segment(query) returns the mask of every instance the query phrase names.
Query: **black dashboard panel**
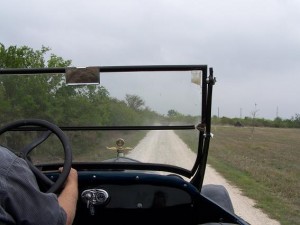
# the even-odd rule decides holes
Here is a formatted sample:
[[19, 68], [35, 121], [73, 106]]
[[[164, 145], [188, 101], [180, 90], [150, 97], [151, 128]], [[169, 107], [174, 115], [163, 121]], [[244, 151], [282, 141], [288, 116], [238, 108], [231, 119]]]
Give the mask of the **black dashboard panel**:
[[[163, 176], [158, 174], [118, 171], [98, 171], [94, 172], [90, 171], [79, 171], [79, 193], [80, 197], [77, 208], [77, 213], [74, 224], [127, 224], [131, 221], [136, 221], [136, 217], [142, 217], [138, 224], [148, 224], [157, 223], [163, 218], [170, 217], [177, 218], [186, 218], [187, 216], [192, 220], [192, 216], [191, 212], [193, 211], [195, 196], [199, 194], [196, 189], [183, 179], [177, 176]], [[97, 199], [98, 192], [100, 203], [91, 205], [89, 201], [93, 200], [92, 194]], [[81, 194], [87, 191], [96, 191], [87, 197], [88, 200]], [[103, 198], [108, 199], [102, 203]], [[107, 193], [108, 196], [104, 196], [103, 193]]]
[[[169, 224], [168, 221], [173, 224], [196, 224], [209, 222], [232, 221], [233, 216], [228, 213], [205, 197], [201, 195], [195, 187], [180, 177], [174, 175], [167, 176], [154, 173], [144, 173], [129, 171], [105, 171], [92, 171], [78, 170], [79, 196], [77, 204], [77, 211], [73, 225], [87, 224], [91, 225], [98, 224], [141, 224]], [[57, 174], [48, 173], [47, 176], [55, 181]], [[89, 195], [82, 195], [86, 193]]]
[[[95, 196], [97, 205], [95, 206], [102, 206], [108, 208], [122, 208], [126, 209], [143, 208], [158, 208], [174, 206], [184, 204], [192, 204], [192, 200], [189, 194], [183, 190], [171, 187], [163, 187], [154, 185], [140, 184], [128, 185], [104, 184], [100, 185], [93, 189], [88, 189], [88, 191], [93, 190], [98, 190], [100, 197]], [[102, 201], [103, 197], [103, 192], [107, 194], [107, 201]], [[86, 204], [87, 199], [83, 196], [81, 199]], [[84, 193], [84, 189], [80, 194]]]
[[127, 172], [90, 172], [92, 171], [87, 172], [81, 171], [79, 174], [79, 193], [81, 197], [80, 201], [83, 204], [94, 204], [95, 207], [116, 208], [132, 209], [141, 208], [158, 208], [175, 206], [193, 204], [192, 195], [195, 195], [197, 192], [191, 185], [178, 176], [162, 176], [158, 174], [151, 174]]

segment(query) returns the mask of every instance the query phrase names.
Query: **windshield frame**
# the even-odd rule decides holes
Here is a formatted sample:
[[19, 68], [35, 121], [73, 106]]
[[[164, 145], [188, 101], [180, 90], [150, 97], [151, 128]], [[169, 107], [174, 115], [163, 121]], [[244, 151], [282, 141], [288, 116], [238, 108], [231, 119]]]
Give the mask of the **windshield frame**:
[[[201, 122], [197, 125], [171, 126], [173, 125], [145, 126], [71, 126], [59, 127], [63, 130], [73, 131], [80, 130], [155, 130], [182, 130], [195, 129], [199, 130], [198, 149], [197, 155], [194, 166], [189, 170], [180, 167], [169, 165], [150, 163], [135, 163], [135, 164], [123, 162], [117, 163], [106, 162], [88, 163], [84, 163], [89, 170], [100, 169], [114, 169], [135, 170], [139, 170], [162, 171], [175, 173], [184, 176], [188, 178], [192, 178], [191, 182], [196, 184], [201, 187], [203, 182], [209, 146], [210, 137], [211, 117], [212, 87], [216, 81], [213, 75], [213, 69], [208, 67], [207, 65], [141, 65], [137, 66], [106, 66], [92, 67], [98, 69], [102, 73], [127, 72], [135, 72], [160, 71], [202, 71], [202, 81], [201, 90], [202, 94], [201, 111]], [[17, 75], [24, 74], [28, 75], [45, 74], [49, 75], [54, 74], [65, 74], [67, 70], [75, 67], [61, 67], [59, 68], [10, 68], [0, 69], [0, 75]], [[15, 130], [31, 131], [39, 129], [34, 127], [23, 127]], [[43, 164], [43, 167], [51, 167], [51, 165]], [[83, 163], [75, 163], [81, 167]]]

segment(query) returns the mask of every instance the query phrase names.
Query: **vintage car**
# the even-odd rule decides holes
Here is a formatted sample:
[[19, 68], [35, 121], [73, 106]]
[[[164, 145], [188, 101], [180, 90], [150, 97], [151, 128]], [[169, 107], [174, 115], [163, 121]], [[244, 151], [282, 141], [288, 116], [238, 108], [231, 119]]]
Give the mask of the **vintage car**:
[[[82, 68], [71, 67], [63, 68], [0, 68], [0, 92], [1, 112], [0, 144], [12, 150], [20, 157], [24, 158], [34, 173], [43, 192], [59, 193], [72, 166], [78, 171], [79, 187], [79, 194], [74, 224], [115, 224], [204, 224], [208, 225], [219, 224], [249, 224], [236, 215], [227, 191], [223, 186], [211, 184], [203, 185], [211, 135], [211, 121], [212, 93], [216, 80], [213, 74], [213, 69], [205, 65], [140, 65], [138, 66], [98, 66]], [[59, 172], [58, 167], [63, 167], [63, 172]]]

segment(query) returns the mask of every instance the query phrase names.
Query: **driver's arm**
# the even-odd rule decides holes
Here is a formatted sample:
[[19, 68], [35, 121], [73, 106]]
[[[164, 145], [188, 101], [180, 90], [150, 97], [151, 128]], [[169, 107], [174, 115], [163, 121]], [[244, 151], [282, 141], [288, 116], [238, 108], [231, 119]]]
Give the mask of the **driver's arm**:
[[[72, 211], [69, 206], [63, 203], [64, 210], [60, 205], [58, 198], [55, 193], [47, 193], [41, 192], [34, 175], [28, 166], [25, 160], [18, 157], [7, 149], [0, 146], [0, 221], [3, 223], [12, 224], [49, 225], [65, 225], [66, 221], [70, 221]], [[77, 192], [77, 172], [72, 170], [65, 188], [62, 194], [62, 199], [66, 200], [65, 194], [69, 194], [68, 200], [72, 196], [74, 202], [69, 202], [75, 206], [77, 197], [75, 195]]]
[[58, 198], [59, 205], [64, 209], [67, 215], [66, 225], [71, 225], [73, 222], [75, 216], [76, 210], [76, 206], [78, 198], [78, 177], [77, 172], [75, 169], [71, 168], [69, 175], [66, 181], [65, 186]]

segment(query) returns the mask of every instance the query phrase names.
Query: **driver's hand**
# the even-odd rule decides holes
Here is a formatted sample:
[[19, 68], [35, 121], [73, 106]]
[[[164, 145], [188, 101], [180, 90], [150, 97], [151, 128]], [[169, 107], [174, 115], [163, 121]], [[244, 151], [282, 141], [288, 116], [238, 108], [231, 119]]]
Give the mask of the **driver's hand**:
[[[67, 215], [67, 225], [71, 225], [73, 222], [75, 216], [76, 210], [76, 206], [78, 198], [78, 175], [76, 170], [72, 168], [71, 169], [67, 179], [64, 187], [61, 193], [58, 198], [59, 204], [65, 211]], [[59, 168], [60, 172], [64, 168]]]
[[69, 175], [67, 179], [66, 183], [74, 183], [78, 184], [78, 175], [77, 170], [76, 170], [72, 168], [71, 169]]
[[[65, 188], [68, 184], [68, 186], [70, 185], [76, 188], [78, 187], [78, 175], [77, 170], [76, 170], [73, 168], [71, 168], [71, 169], [65, 183]], [[59, 170], [61, 173], [63, 169], [63, 167], [60, 167]]]

